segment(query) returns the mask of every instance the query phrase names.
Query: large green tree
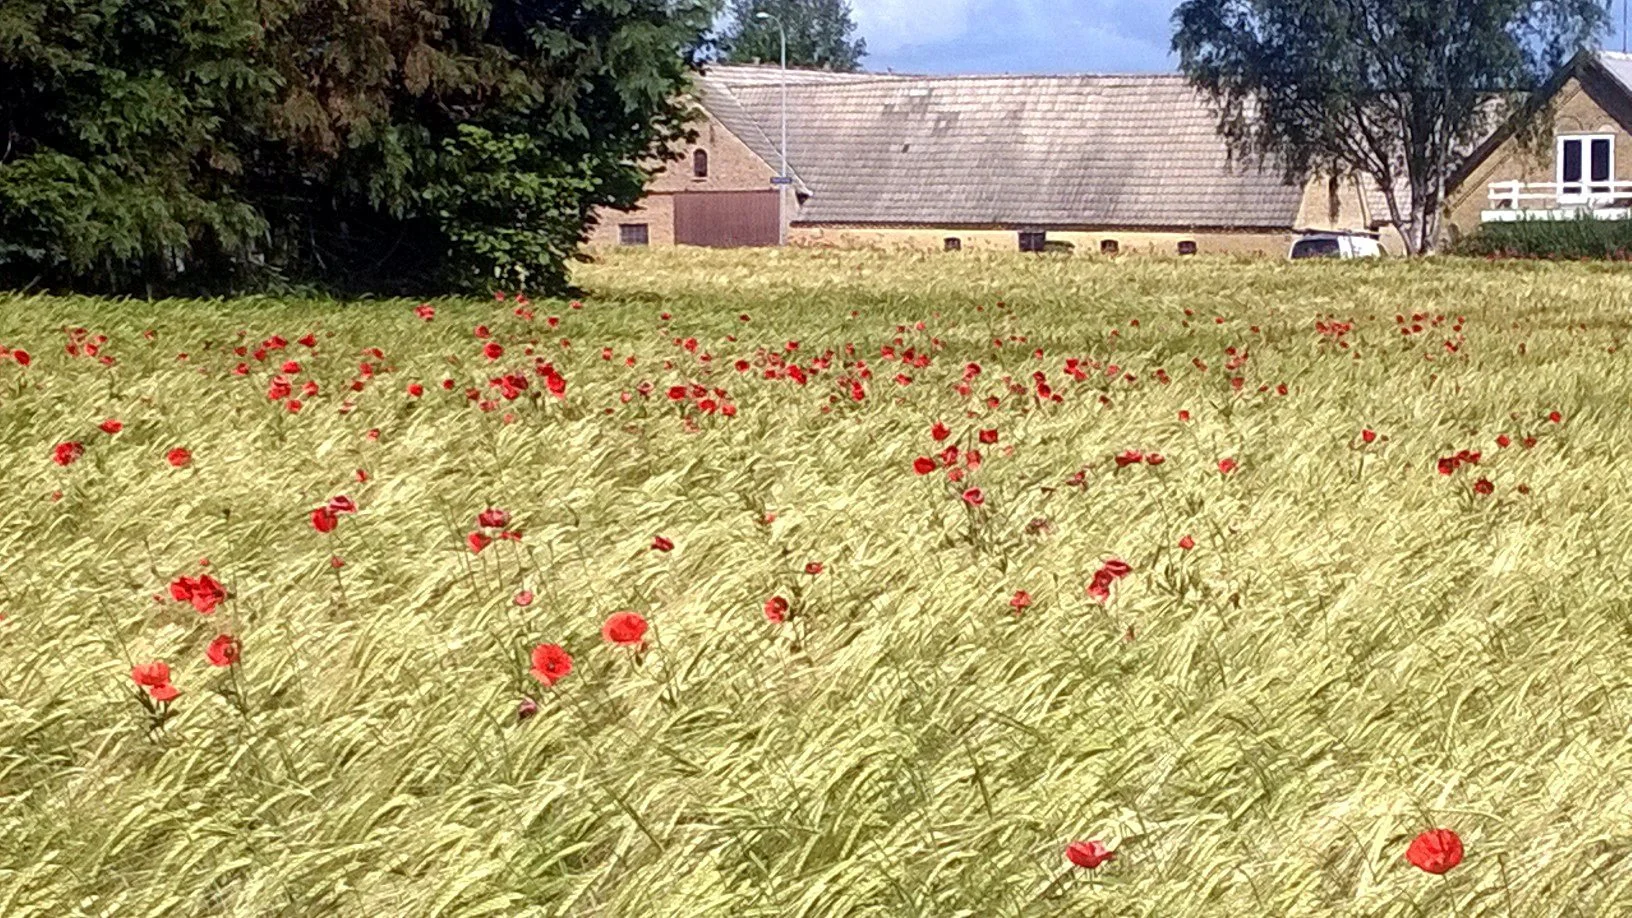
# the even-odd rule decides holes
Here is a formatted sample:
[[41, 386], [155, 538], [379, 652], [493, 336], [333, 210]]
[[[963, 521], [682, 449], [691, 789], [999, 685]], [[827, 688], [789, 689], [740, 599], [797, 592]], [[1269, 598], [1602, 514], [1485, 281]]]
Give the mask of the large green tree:
[[595, 208], [633, 203], [644, 185], [640, 161], [667, 155], [686, 129], [687, 113], [679, 99], [713, 13], [701, 0], [54, 0], [0, 0], [0, 281], [121, 290], [239, 287], [280, 279], [348, 289], [429, 290], [526, 283], [535, 288], [558, 286]]
[[[786, 30], [788, 62], [790, 66], [812, 67], [840, 71], [856, 71], [867, 52], [865, 40], [857, 35], [848, 0], [730, 0], [727, 7], [728, 26], [718, 40], [720, 59], [727, 62], [780, 62], [782, 46], [778, 22]], [[761, 12], [770, 14], [771, 19], [758, 18]]]
[[1501, 121], [1533, 110], [1526, 103], [1573, 55], [1592, 45], [1609, 24], [1609, 0], [1186, 0], [1176, 10], [1174, 46], [1183, 72], [1218, 105], [1221, 131], [1242, 156], [1279, 161], [1293, 181], [1324, 171], [1368, 176], [1379, 187], [1411, 253], [1432, 252], [1438, 242], [1447, 181], [1473, 147]]

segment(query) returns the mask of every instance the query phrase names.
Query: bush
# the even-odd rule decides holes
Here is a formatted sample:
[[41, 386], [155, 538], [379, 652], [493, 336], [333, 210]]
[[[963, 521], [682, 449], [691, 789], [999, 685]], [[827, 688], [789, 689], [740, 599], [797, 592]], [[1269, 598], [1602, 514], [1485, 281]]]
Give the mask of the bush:
[[1452, 246], [1452, 254], [1482, 257], [1561, 259], [1571, 260], [1588, 259], [1625, 260], [1632, 256], [1632, 220], [1605, 220], [1582, 216], [1572, 220], [1526, 220], [1504, 223], [1487, 223]]

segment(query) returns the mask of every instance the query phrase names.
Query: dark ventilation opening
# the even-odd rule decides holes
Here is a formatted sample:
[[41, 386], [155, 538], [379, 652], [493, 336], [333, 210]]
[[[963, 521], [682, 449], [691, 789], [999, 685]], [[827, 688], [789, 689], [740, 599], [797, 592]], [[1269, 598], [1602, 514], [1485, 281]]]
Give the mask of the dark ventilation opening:
[[1198, 250], [1197, 243], [1193, 241], [1180, 241], [1177, 248], [1179, 256], [1192, 256], [1197, 254]]
[[620, 245], [629, 246], [644, 246], [649, 245], [649, 224], [619, 224], [619, 235]]
[[1024, 231], [1019, 233], [1019, 248], [1021, 252], [1042, 252], [1046, 249], [1047, 237], [1046, 232], [1036, 231]]
[[707, 178], [709, 174], [709, 158], [708, 154], [705, 150], [699, 149], [694, 152], [693, 159], [693, 171], [694, 177], [701, 178]]
[[1116, 255], [1119, 251], [1119, 243], [1115, 240], [1106, 239], [1100, 243], [1100, 251], [1102, 255]]
[[944, 251], [950, 252], [961, 251], [962, 245], [961, 239], [956, 237], [949, 237], [944, 240]]

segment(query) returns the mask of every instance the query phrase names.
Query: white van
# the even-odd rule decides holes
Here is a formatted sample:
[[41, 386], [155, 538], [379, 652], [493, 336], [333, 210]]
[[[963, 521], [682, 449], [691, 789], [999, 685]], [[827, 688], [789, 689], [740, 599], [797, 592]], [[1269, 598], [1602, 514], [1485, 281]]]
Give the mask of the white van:
[[1330, 258], [1347, 259], [1382, 257], [1382, 250], [1376, 234], [1335, 231], [1311, 231], [1299, 234], [1293, 241], [1289, 254], [1290, 259]]

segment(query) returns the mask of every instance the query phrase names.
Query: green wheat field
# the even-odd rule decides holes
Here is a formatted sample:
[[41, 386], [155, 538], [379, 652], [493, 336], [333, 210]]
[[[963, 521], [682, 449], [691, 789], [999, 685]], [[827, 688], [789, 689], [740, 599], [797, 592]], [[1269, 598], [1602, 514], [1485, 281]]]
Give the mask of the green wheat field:
[[[0, 307], [0, 916], [66, 916], [1499, 916], [1632, 915], [1632, 366], [1632, 274], [1622, 267], [1465, 262], [1328, 264], [864, 253], [651, 251], [608, 255], [575, 271], [580, 300], [320, 303], [271, 299], [155, 303], [14, 295]], [[1410, 840], [1433, 827], [1458, 833], [1466, 860], [1437, 877], [1406, 862]], [[625, 646], [602, 635], [613, 613], [637, 612], [649, 630]], [[572, 664], [550, 684], [532, 671], [536, 647], [555, 644]], [[1065, 848], [1090, 840], [1115, 853], [1094, 869], [1072, 865]]]

